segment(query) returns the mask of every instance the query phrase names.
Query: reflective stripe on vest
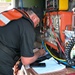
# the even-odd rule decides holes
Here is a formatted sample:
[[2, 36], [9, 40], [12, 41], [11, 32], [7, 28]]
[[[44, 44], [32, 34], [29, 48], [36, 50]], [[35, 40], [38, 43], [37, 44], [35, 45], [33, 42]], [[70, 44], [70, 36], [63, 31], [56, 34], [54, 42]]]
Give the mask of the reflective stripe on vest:
[[0, 26], [4, 26], [8, 24], [10, 21], [18, 19], [24, 16], [20, 13], [20, 12], [15, 9], [11, 9], [13, 10], [6, 11], [1, 13], [0, 16]]

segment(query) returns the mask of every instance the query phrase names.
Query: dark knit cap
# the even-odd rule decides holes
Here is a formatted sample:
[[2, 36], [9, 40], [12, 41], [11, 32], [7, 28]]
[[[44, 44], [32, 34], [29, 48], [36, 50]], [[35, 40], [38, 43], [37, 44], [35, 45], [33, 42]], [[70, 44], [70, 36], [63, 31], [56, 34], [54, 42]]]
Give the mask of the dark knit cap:
[[44, 13], [43, 15], [43, 9], [42, 9], [39, 7], [32, 7], [31, 9], [40, 19], [41, 21], [43, 18]]

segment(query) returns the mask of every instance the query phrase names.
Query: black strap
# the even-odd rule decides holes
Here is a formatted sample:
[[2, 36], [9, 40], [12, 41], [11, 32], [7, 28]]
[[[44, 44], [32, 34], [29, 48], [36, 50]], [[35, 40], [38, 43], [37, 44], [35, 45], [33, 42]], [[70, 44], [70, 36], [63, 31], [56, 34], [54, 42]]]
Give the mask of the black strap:
[[2, 50], [6, 53], [10, 55], [10, 56], [14, 58], [15, 57], [13, 52], [7, 47], [0, 42], [0, 50]]

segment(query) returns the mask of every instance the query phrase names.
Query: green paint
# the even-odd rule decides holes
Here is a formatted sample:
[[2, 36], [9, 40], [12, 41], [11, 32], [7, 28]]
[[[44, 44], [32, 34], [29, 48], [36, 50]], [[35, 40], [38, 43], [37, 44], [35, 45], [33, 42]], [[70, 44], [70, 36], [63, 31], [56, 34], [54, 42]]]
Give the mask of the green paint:
[[11, 2], [11, 0], [6, 0], [6, 2]]
[[23, 6], [26, 7], [31, 7], [36, 6], [44, 8], [45, 4], [45, 0], [23, 0]]

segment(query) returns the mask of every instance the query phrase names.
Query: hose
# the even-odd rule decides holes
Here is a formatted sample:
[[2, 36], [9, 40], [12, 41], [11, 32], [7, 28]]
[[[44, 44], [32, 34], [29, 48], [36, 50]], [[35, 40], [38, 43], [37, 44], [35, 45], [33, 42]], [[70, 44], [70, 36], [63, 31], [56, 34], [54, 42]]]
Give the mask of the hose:
[[[72, 37], [70, 41], [69, 40], [68, 44], [65, 49], [65, 54], [67, 63], [71, 66], [74, 66], [75, 64], [75, 59], [73, 58], [71, 58], [71, 53], [73, 48], [75, 44], [75, 37]], [[73, 54], [72, 53], [72, 55], [73, 55]], [[75, 54], [74, 55], [75, 57]]]

